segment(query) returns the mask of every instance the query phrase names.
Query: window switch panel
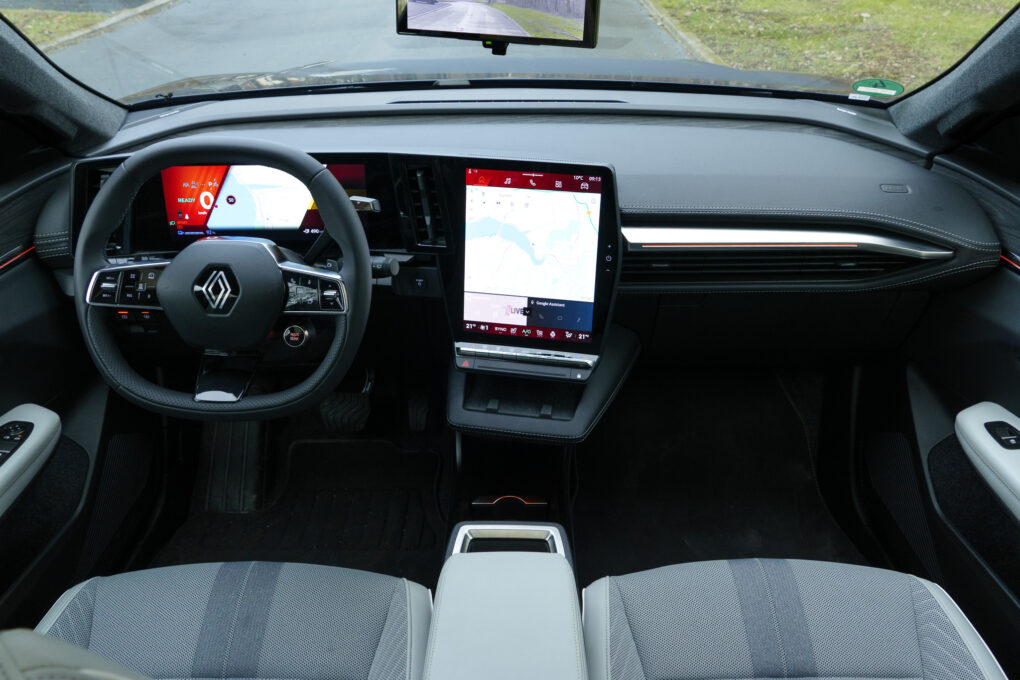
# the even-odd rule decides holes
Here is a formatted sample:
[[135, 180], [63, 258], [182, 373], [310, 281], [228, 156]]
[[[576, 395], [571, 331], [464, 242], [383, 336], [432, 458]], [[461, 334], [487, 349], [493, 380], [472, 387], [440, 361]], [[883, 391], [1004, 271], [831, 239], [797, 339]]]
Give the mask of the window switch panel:
[[33, 423], [22, 421], [12, 421], [0, 425], [0, 464], [7, 460], [24, 440], [28, 438], [33, 428]]
[[991, 421], [984, 424], [985, 428], [998, 443], [1004, 448], [1012, 450], [1020, 449], [1020, 431], [1008, 423], [1001, 421]]

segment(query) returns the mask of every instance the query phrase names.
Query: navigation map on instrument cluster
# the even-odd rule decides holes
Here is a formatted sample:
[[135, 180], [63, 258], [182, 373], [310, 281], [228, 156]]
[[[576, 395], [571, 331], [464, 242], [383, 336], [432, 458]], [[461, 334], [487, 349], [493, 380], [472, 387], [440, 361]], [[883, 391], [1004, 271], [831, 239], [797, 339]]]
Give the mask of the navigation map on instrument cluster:
[[475, 178], [476, 183], [466, 186], [465, 236], [465, 292], [577, 301], [594, 302], [601, 194], [586, 178], [571, 178], [564, 187], [564, 180], [550, 178], [560, 176], [513, 177], [507, 174], [496, 174], [488, 184], [482, 184], [485, 178]]
[[302, 181], [283, 171], [263, 166], [239, 166], [231, 167], [219, 191], [214, 209], [210, 211], [207, 227], [216, 230], [236, 228], [259, 228], [268, 229], [293, 228], [301, 223], [307, 211], [312, 208], [312, 198], [308, 189]]

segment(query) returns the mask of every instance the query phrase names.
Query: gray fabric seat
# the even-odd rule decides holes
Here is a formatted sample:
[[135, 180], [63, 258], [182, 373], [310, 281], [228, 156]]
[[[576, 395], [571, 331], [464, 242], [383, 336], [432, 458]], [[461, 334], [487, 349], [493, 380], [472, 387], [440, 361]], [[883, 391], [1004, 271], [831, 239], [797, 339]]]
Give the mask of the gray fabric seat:
[[596, 581], [584, 591], [583, 627], [590, 680], [693, 680], [769, 678], [866, 678], [871, 679], [1004, 680], [1004, 674], [980, 637], [950, 597], [937, 585], [910, 575], [859, 566], [795, 560], [736, 560], [685, 564]]
[[283, 680], [415, 680], [420, 679], [431, 614], [431, 596], [424, 587], [398, 578], [348, 569], [291, 563], [237, 562], [166, 567], [91, 579], [64, 593], [35, 630], [85, 648], [155, 679], [220, 678]]

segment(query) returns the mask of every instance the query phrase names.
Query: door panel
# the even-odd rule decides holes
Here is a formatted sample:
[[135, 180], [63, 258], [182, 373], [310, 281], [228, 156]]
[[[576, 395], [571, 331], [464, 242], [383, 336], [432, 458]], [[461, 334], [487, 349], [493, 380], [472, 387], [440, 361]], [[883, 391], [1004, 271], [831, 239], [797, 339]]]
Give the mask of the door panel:
[[1009, 676], [1020, 674], [1020, 655], [1014, 643], [1020, 636], [1020, 522], [995, 493], [966, 454], [953, 425], [958, 413], [981, 402], [994, 402], [1014, 413], [1020, 412], [1020, 275], [1005, 263], [986, 278], [966, 288], [935, 295], [907, 345], [909, 359], [908, 386], [917, 455], [938, 562], [948, 591], [955, 597], [985, 637]]
[[[4, 375], [0, 382], [0, 413], [27, 401], [48, 406], [67, 393], [82, 375], [93, 370], [84, 350], [71, 299], [61, 291], [51, 270], [41, 263], [32, 245], [38, 218], [45, 203], [55, 191], [67, 186], [68, 177], [62, 176], [16, 194], [0, 204], [0, 332], [0, 354], [3, 358]], [[68, 214], [58, 216], [68, 220]]]
[[60, 291], [51, 272], [29, 253], [25, 260], [0, 271], [0, 339], [0, 354], [3, 358], [4, 374], [0, 384], [0, 413], [22, 403], [54, 404], [85, 376], [92, 373], [94, 369], [84, 350], [70, 298]]

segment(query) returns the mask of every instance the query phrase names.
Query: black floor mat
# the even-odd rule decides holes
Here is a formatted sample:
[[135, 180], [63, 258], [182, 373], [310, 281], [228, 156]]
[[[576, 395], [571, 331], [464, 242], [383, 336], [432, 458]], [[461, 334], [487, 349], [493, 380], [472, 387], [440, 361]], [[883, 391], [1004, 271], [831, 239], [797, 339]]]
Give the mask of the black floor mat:
[[203, 511], [191, 516], [155, 558], [153, 566], [201, 562], [241, 560], [289, 561], [341, 566], [400, 576], [434, 588], [445, 548], [445, 527], [438, 509], [434, 492], [439, 462], [435, 452], [403, 451], [385, 441], [297, 441], [288, 450], [286, 475], [276, 496], [265, 508], [245, 515]]
[[784, 557], [864, 563], [863, 557], [836, 524], [823, 501], [815, 483], [808, 446], [809, 428], [797, 414], [775, 374], [746, 372], [742, 374], [631, 378], [588, 442], [577, 449], [578, 490], [573, 508], [574, 546], [580, 582], [585, 585], [607, 574], [620, 574], [682, 562], [750, 557]]

